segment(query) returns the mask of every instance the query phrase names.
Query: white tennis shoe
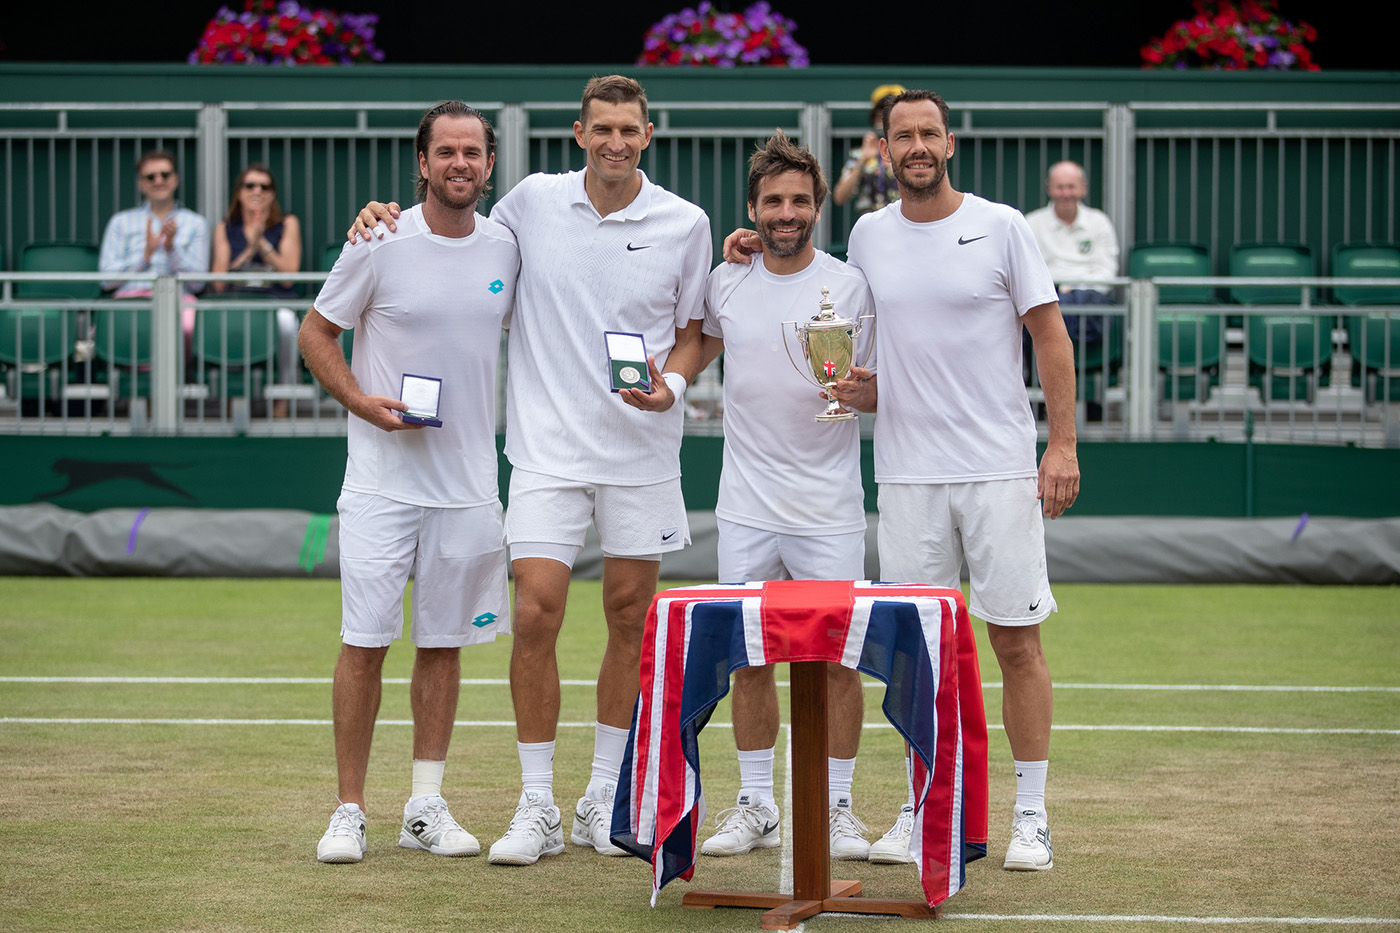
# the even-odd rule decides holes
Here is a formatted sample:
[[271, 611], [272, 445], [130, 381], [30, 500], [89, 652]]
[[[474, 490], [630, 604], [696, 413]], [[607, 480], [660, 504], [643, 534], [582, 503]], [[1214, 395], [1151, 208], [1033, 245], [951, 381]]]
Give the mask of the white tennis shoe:
[[605, 784], [603, 798], [591, 798], [585, 795], [578, 800], [571, 837], [572, 844], [593, 848], [602, 856], [622, 856], [628, 853], [611, 842], [610, 833], [612, 823], [615, 788], [614, 784]]
[[557, 806], [546, 802], [544, 795], [536, 792], [522, 793], [517, 809], [506, 833], [491, 846], [488, 858], [489, 864], [521, 866], [535, 864], [541, 857], [559, 855], [564, 851], [561, 814]]
[[880, 864], [913, 864], [909, 849], [913, 830], [915, 807], [906, 804], [901, 809], [897, 819], [892, 827], [882, 838], [871, 845], [868, 858], [870, 862]]
[[1007, 870], [1020, 871], [1043, 871], [1053, 867], [1053, 857], [1048, 822], [1045, 816], [1033, 810], [1021, 810], [1014, 816], [1011, 837], [1003, 867]]
[[366, 816], [359, 806], [353, 803], [340, 805], [332, 814], [328, 828], [317, 845], [317, 860], [324, 863], [356, 863], [361, 861], [366, 850]]
[[835, 860], [867, 860], [870, 854], [871, 844], [863, 837], [868, 828], [852, 811], [850, 797], [840, 797], [836, 806], [829, 807], [829, 818], [830, 857]]
[[436, 855], [459, 857], [477, 856], [480, 851], [480, 844], [474, 836], [463, 828], [453, 819], [443, 798], [438, 795], [411, 798], [406, 805], [399, 843], [404, 848], [424, 850]]
[[745, 854], [756, 848], [770, 848], [780, 845], [779, 815], [775, 807], [753, 803], [748, 793], [738, 796], [736, 806], [722, 811], [716, 816], [717, 832], [702, 844], [701, 855], [721, 857]]

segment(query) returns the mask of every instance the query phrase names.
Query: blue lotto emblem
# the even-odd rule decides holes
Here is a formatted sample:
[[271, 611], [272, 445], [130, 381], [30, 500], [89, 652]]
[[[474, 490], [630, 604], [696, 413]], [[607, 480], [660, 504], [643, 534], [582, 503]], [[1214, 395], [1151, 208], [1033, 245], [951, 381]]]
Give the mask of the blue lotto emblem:
[[489, 290], [493, 292], [493, 294], [498, 294], [505, 289], [504, 283], [498, 279], [489, 284]]
[[472, 624], [477, 627], [484, 627], [496, 621], [497, 617], [494, 613], [487, 612], [478, 616], [472, 620]]

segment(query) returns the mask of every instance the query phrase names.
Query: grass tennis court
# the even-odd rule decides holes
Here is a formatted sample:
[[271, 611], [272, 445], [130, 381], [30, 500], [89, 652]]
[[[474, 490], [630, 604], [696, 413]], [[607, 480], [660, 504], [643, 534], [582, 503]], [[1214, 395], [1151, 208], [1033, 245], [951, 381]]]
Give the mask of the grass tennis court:
[[[411, 752], [407, 683], [412, 646], [391, 649], [369, 780], [369, 853], [360, 865], [319, 865], [313, 851], [336, 800], [329, 681], [338, 646], [339, 584], [316, 580], [0, 579], [0, 930], [358, 931], [365, 930], [614, 931], [757, 930], [757, 911], [683, 911], [677, 881], [649, 908], [649, 868], [637, 859], [604, 859], [577, 847], [528, 869], [489, 866], [484, 858], [445, 859], [396, 847]], [[1014, 783], [1000, 719], [999, 673], [984, 638], [979, 638], [991, 730], [992, 856], [969, 866], [967, 889], [949, 901], [941, 928], [965, 931], [1167, 929], [1400, 929], [1400, 588], [1355, 588], [1060, 585], [1044, 638], [1057, 688], [1049, 799], [1056, 867], [1043, 875], [1001, 871]], [[456, 817], [487, 846], [505, 830], [519, 791], [506, 669], [510, 640], [492, 646], [463, 650], [463, 692], [443, 791]], [[876, 837], [889, 826], [903, 797], [902, 745], [881, 717], [877, 684], [867, 691], [867, 724], [855, 785], [856, 810]], [[592, 745], [592, 684], [566, 684], [554, 790], [566, 820], [585, 782]], [[575, 582], [560, 648], [561, 671], [569, 681], [592, 681], [603, 642], [597, 582]], [[777, 890], [788, 853], [775, 848], [732, 859], [701, 859], [695, 879], [702, 886]], [[703, 773], [711, 814], [731, 803], [738, 784], [726, 700], [702, 736]], [[838, 863], [832, 874], [861, 880], [871, 896], [917, 897], [913, 867]], [[887, 930], [917, 921], [825, 916], [807, 922], [809, 930]], [[784, 780], [785, 737], [779, 736], [777, 780]]]

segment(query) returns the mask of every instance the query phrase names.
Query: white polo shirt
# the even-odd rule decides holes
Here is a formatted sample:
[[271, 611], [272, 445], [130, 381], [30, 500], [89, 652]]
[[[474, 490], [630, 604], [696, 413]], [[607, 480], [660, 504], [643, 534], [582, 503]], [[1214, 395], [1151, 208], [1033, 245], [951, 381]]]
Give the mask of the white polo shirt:
[[495, 205], [491, 216], [516, 233], [523, 265], [509, 343], [506, 453], [514, 467], [580, 482], [616, 485], [649, 485], [678, 477], [684, 406], [678, 404], [662, 414], [634, 409], [611, 391], [611, 376], [604, 335], [608, 330], [641, 334], [661, 370], [674, 344], [675, 330], [703, 316], [704, 282], [711, 263], [709, 220], [703, 210], [643, 178], [640, 193], [627, 208], [602, 218], [585, 192], [583, 171], [564, 174], [534, 174], [523, 180]]
[[1074, 223], [1066, 224], [1056, 216], [1053, 203], [1028, 214], [1026, 220], [1056, 283], [1065, 283], [1067, 289], [1087, 287], [1076, 283], [1109, 279], [1117, 276], [1119, 268], [1119, 245], [1113, 225], [1105, 213], [1080, 203]]
[[[704, 333], [724, 339], [724, 449], [716, 515], [728, 521], [773, 532], [806, 536], [862, 531], [866, 526], [860, 464], [860, 430], [857, 420], [819, 424], [813, 417], [826, 407], [808, 373], [805, 379], [791, 363], [806, 366], [793, 327], [783, 322], [810, 320], [819, 310], [823, 286], [827, 287], [838, 318], [855, 319], [875, 313], [869, 288], [860, 272], [819, 250], [811, 264], [797, 273], [779, 276], [766, 269], [761, 253], [749, 264], [722, 263], [708, 276]], [[853, 362], [865, 362], [873, 324], [864, 320]]]
[[404, 373], [441, 378], [440, 428], [386, 432], [355, 416], [349, 418], [347, 463], [343, 489], [427, 507], [471, 507], [498, 501], [495, 401], [500, 329], [508, 324], [520, 262], [513, 235], [498, 223], [477, 214], [474, 233], [459, 239], [431, 234], [417, 204], [401, 213], [395, 233], [344, 248], [315, 302], [315, 310], [338, 327], [355, 330], [351, 370], [364, 393], [399, 398]]

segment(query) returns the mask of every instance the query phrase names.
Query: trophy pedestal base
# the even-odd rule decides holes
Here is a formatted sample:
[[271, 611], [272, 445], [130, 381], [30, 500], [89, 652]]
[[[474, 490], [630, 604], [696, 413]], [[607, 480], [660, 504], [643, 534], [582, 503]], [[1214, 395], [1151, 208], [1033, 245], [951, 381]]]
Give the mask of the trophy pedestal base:
[[816, 423], [840, 422], [854, 420], [857, 416], [855, 412], [847, 411], [831, 413], [824, 412], [817, 414], [814, 418]]

